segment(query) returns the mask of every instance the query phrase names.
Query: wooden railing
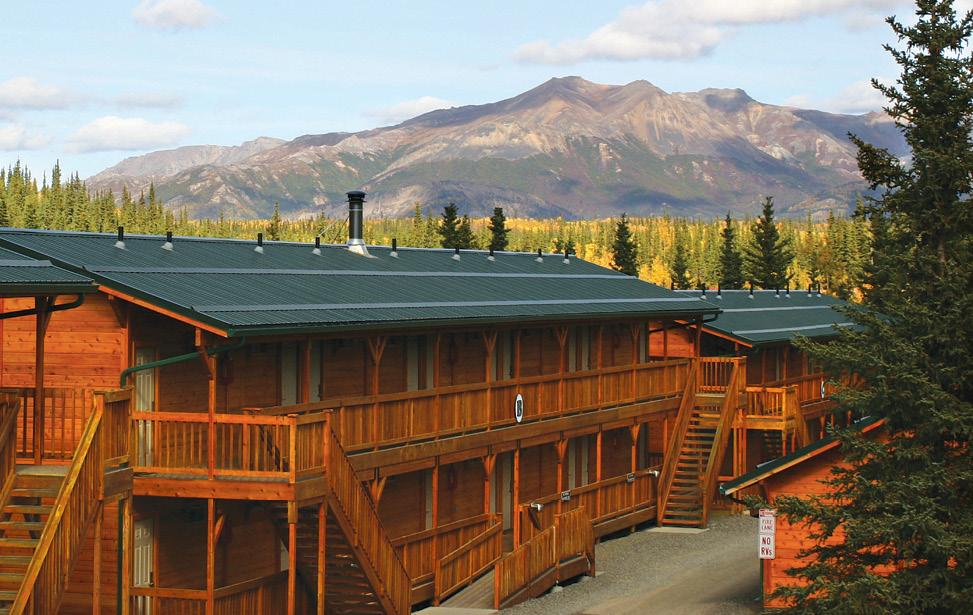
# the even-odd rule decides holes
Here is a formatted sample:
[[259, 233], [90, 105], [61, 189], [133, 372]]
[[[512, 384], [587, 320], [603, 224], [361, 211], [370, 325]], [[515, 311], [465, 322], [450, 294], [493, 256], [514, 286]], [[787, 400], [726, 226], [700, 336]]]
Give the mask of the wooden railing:
[[295, 482], [301, 477], [320, 473], [326, 462], [324, 447], [328, 413], [318, 413], [301, 416], [263, 416], [216, 414], [210, 421], [210, 415], [201, 413], [133, 412], [131, 424], [131, 436], [138, 446], [134, 464], [136, 471], [210, 476], [255, 477], [270, 477]]
[[392, 544], [409, 574], [413, 588], [414, 600], [418, 588], [424, 585], [433, 584], [435, 579], [435, 561], [445, 554], [450, 553], [489, 530], [496, 522], [496, 515], [483, 514], [435, 528], [418, 532], [393, 539]]
[[0, 479], [4, 480], [4, 485], [8, 485], [16, 467], [17, 449], [17, 441], [15, 429], [20, 405], [19, 397], [9, 394], [0, 394]]
[[736, 358], [715, 357], [698, 358], [699, 365], [698, 376], [698, 392], [713, 393], [721, 393], [725, 392], [731, 379], [731, 373], [739, 362]]
[[583, 572], [593, 575], [595, 558], [594, 549], [594, 536], [591, 522], [585, 510], [581, 508], [556, 516], [551, 524], [497, 562], [495, 566], [494, 609], [506, 608], [529, 598], [538, 596], [562, 579], [561, 564], [583, 555], [587, 560], [581, 570], [571, 566], [572, 573]]
[[717, 426], [711, 451], [703, 477], [702, 491], [703, 495], [702, 521], [704, 528], [707, 524], [709, 512], [715, 493], [719, 471], [728, 442], [731, 433], [737, 418], [737, 405], [738, 391], [744, 381], [744, 376], [742, 365], [745, 359], [735, 359], [726, 389], [724, 402], [720, 410], [720, 416]]
[[[284, 612], [287, 607], [287, 571], [217, 589], [214, 593], [213, 615], [239, 615], [244, 613], [255, 615], [273, 615]], [[130, 589], [132, 615], [206, 615], [207, 590], [174, 589], [147, 587], [134, 587]]]
[[492, 514], [491, 524], [486, 530], [435, 561], [435, 585], [432, 605], [438, 606], [440, 601], [468, 584], [489, 570], [502, 556], [502, 518]]
[[334, 502], [332, 511], [358, 558], [359, 564], [366, 576], [379, 588], [376, 593], [390, 615], [407, 615], [411, 610], [411, 586], [410, 579], [381, 522], [372, 499], [363, 487], [329, 423], [330, 413], [325, 413], [325, 435], [321, 443], [327, 470], [325, 474]]
[[[42, 460], [70, 460], [73, 456], [90, 413], [93, 407], [91, 389], [47, 387], [43, 389], [45, 417]], [[34, 416], [35, 388], [0, 388], [0, 392], [16, 395], [21, 400], [21, 410], [17, 424], [18, 456], [22, 458], [34, 458]]]
[[525, 412], [523, 423], [678, 396], [683, 393], [693, 361], [686, 358], [635, 365], [458, 386], [443, 387], [431, 390], [329, 400], [305, 404], [244, 409], [267, 417], [331, 409], [333, 428], [348, 452], [457, 435], [515, 425], [514, 408], [517, 395], [523, 396]]
[[89, 525], [100, 510], [100, 501], [106, 462], [127, 461], [127, 452], [118, 449], [125, 441], [125, 437], [111, 432], [120, 425], [126, 425], [131, 401], [131, 389], [96, 394], [95, 406], [81, 435], [77, 452], [68, 468], [64, 482], [60, 490], [10, 611], [14, 615], [25, 613], [44, 615], [55, 612], [75, 561], [82, 548]]
[[[543, 529], [553, 524], [556, 517], [560, 514], [583, 509], [597, 536], [622, 528], [608, 522], [644, 511], [651, 511], [658, 501], [658, 485], [659, 465], [626, 475], [611, 478], [522, 503], [519, 508], [521, 533], [519, 543], [526, 542]], [[639, 517], [631, 518], [632, 525], [646, 520]], [[602, 530], [600, 526], [609, 524], [608, 530]], [[540, 510], [536, 510], [536, 505], [540, 505]]]
[[696, 364], [694, 364], [686, 383], [686, 387], [680, 405], [676, 422], [673, 426], [671, 435], [666, 449], [665, 458], [659, 478], [659, 491], [657, 511], [660, 520], [666, 506], [680, 453], [682, 449], [695, 404], [695, 394], [697, 378]]

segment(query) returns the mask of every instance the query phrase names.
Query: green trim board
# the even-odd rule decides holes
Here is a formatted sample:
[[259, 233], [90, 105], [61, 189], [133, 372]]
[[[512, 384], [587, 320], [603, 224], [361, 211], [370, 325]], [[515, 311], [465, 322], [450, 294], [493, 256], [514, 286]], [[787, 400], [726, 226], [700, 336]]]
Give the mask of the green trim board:
[[695, 296], [722, 308], [718, 317], [704, 326], [704, 330], [751, 347], [766, 346], [787, 343], [797, 336], [823, 339], [835, 337], [837, 327], [857, 327], [847, 316], [834, 308], [852, 306], [848, 302], [822, 293], [803, 290], [753, 290], [695, 291], [676, 291], [687, 296]]
[[[835, 435], [830, 435], [779, 458], [772, 460], [760, 465], [755, 469], [732, 480], [720, 485], [719, 492], [723, 495], [730, 495], [782, 471], [799, 464], [837, 446], [841, 443]], [[874, 417], [866, 417], [857, 421], [847, 428], [866, 433], [881, 426], [883, 421]]]
[[45, 260], [93, 279], [112, 291], [124, 294], [234, 336], [406, 328], [453, 325], [655, 317], [690, 320], [720, 313], [716, 304], [686, 296], [579, 259], [556, 254], [468, 251], [404, 248], [369, 246], [367, 256], [349, 251], [345, 245], [322, 245], [317, 249], [306, 243], [264, 241], [258, 251], [256, 241], [176, 237], [170, 244], [160, 236], [126, 236], [122, 245], [110, 234], [1, 229], [0, 246], [28, 257]]

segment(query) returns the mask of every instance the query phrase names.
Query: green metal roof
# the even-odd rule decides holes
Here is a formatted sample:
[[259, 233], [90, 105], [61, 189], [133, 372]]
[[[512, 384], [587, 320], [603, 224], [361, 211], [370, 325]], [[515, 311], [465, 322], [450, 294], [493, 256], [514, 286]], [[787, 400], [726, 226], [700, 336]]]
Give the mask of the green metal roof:
[[39, 260], [8, 250], [0, 248], [0, 296], [8, 297], [91, 293], [98, 289], [91, 278], [54, 266], [49, 260]]
[[[720, 485], [719, 490], [722, 495], [731, 495], [768, 477], [800, 463], [840, 444], [836, 435], [830, 435], [779, 458], [772, 460], [760, 465], [755, 469], [732, 480]], [[875, 417], [864, 417], [846, 428], [864, 433], [880, 426], [881, 420]]]
[[298, 331], [445, 325], [474, 322], [490, 323], [644, 316], [687, 318], [720, 312], [717, 306], [575, 258], [546, 254], [539, 263], [537, 253], [498, 252], [492, 260], [485, 251], [463, 251], [457, 261], [452, 250], [399, 248], [395, 257], [390, 247], [368, 246], [371, 257], [355, 254], [342, 245], [323, 245], [316, 255], [311, 244], [266, 241], [259, 253], [255, 241], [177, 237], [169, 250], [163, 248], [165, 238], [156, 236], [128, 236], [118, 248], [115, 235], [0, 229], [0, 246], [82, 272], [106, 287], [127, 294], [234, 335], [256, 335]]
[[827, 338], [836, 336], [836, 327], [856, 326], [843, 314], [835, 310], [834, 306], [847, 306], [851, 304], [837, 298], [815, 292], [802, 291], [744, 290], [724, 290], [718, 293], [714, 291], [677, 291], [686, 296], [701, 298], [723, 309], [716, 319], [705, 324], [703, 328], [750, 346], [770, 345], [790, 342], [796, 335], [811, 338]]

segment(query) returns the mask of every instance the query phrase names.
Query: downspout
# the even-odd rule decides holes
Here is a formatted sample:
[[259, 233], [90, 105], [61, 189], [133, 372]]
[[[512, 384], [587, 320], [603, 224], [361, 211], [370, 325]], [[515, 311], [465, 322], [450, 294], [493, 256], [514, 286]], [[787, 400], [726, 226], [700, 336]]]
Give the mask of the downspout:
[[[71, 309], [79, 307], [84, 303], [86, 294], [80, 292], [77, 299], [71, 302], [52, 306], [47, 309], [47, 313], [49, 313]], [[0, 314], [0, 320], [37, 314], [37, 308], [14, 311]]]
[[[200, 356], [199, 352], [193, 352], [136, 366], [129, 367], [121, 372], [120, 383], [121, 387], [125, 387], [128, 375], [132, 373], [190, 360]], [[242, 347], [246, 341], [246, 337], [241, 337], [239, 342], [230, 345], [207, 349], [207, 354], [214, 355], [238, 349]]]

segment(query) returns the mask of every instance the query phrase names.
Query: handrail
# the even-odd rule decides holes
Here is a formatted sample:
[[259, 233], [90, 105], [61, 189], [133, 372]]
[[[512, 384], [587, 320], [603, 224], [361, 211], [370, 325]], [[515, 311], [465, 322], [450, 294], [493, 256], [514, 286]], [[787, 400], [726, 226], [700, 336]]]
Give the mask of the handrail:
[[15, 396], [7, 394], [0, 397], [0, 407], [2, 411], [0, 415], [0, 479], [5, 480], [14, 472], [16, 465], [16, 437], [14, 431], [21, 402]]
[[660, 474], [658, 486], [658, 518], [662, 518], [669, 496], [672, 482], [674, 478], [678, 460], [688, 429], [695, 404], [696, 376], [696, 365], [694, 364], [687, 379], [686, 389], [680, 404], [677, 421], [674, 426], [666, 452], [663, 468]]
[[[436, 560], [435, 564], [433, 604], [437, 607], [440, 601], [485, 572], [499, 560], [502, 555], [502, 522], [499, 516], [493, 515], [489, 526], [485, 530], [451, 552]], [[476, 548], [485, 545], [485, 553], [479, 553], [481, 557], [476, 559]], [[465, 564], [464, 573], [449, 573], [454, 569]], [[453, 582], [449, 585], [445, 584], [449, 581]]]
[[[84, 387], [43, 387], [45, 414], [47, 421], [43, 459], [70, 460], [75, 453], [80, 436], [93, 404], [92, 399], [92, 390]], [[31, 410], [35, 401], [36, 390], [32, 387], [0, 387], [0, 392], [16, 395], [20, 399], [22, 411], [18, 417], [18, 456], [32, 458], [34, 441], [29, 437], [29, 430], [33, 429], [33, 414]]]
[[721, 414], [717, 426], [712, 447], [703, 478], [703, 526], [707, 523], [709, 508], [714, 497], [717, 483], [717, 476], [735, 419], [737, 405], [736, 400], [739, 388], [739, 382], [741, 373], [740, 364], [742, 359], [735, 362], [726, 391], [724, 402], [721, 409]]
[[345, 532], [352, 549], [360, 552], [359, 565], [383, 591], [375, 591], [380, 601], [386, 604], [394, 615], [407, 615], [411, 610], [411, 581], [382, 524], [374, 503], [363, 487], [330, 425], [330, 414], [328, 414], [324, 447], [327, 471], [325, 475], [334, 501], [331, 508]]
[[[443, 387], [434, 389], [359, 397], [330, 399], [324, 401], [286, 406], [248, 407], [243, 410], [265, 416], [306, 413], [329, 409], [333, 415], [332, 426], [347, 451], [373, 450], [395, 445], [405, 445], [418, 440], [438, 439], [487, 430], [518, 425], [512, 409], [517, 395], [522, 395], [526, 411], [521, 422], [528, 423], [554, 417], [571, 416], [610, 408], [677, 398], [683, 390], [683, 381], [694, 362], [689, 359], [674, 360], [593, 370]], [[656, 380], [669, 385], [646, 384], [647, 380]]]
[[[96, 395], [94, 408], [84, 429], [77, 452], [69, 467], [37, 546], [25, 573], [22, 583], [10, 611], [14, 615], [20, 615], [28, 610], [33, 613], [53, 613], [68, 581], [67, 572], [82, 548], [88, 527], [100, 507], [101, 487], [104, 476], [105, 447], [112, 445], [105, 440], [119, 442], [101, 429], [105, 412], [105, 395]], [[39, 586], [43, 591], [36, 591]]]

